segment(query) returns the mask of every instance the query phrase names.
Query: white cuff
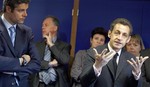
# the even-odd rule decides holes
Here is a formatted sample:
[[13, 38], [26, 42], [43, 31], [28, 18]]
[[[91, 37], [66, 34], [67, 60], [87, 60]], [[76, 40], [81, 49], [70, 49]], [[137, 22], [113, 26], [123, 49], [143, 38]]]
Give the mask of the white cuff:
[[135, 80], [139, 80], [139, 79], [141, 75], [141, 70], [140, 73], [138, 75], [134, 72], [132, 71], [133, 76], [134, 75]]
[[96, 69], [95, 64], [94, 62], [93, 66], [95, 74], [97, 77], [100, 76], [102, 69], [102, 67], [97, 68]]

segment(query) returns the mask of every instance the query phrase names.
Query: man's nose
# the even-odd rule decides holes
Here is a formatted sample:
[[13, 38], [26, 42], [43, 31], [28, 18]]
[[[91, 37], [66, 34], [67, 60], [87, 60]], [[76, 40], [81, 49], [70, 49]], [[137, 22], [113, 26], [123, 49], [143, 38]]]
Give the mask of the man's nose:
[[24, 14], [23, 14], [26, 18], [27, 15], [27, 11], [24, 11]]

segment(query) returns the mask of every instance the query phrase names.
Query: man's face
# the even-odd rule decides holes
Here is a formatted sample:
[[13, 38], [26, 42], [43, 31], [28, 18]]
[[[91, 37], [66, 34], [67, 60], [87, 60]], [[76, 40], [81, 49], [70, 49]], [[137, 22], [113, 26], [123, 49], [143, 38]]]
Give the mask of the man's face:
[[110, 29], [108, 35], [110, 39], [110, 45], [114, 50], [118, 51], [125, 46], [126, 43], [129, 42], [130, 38], [130, 30], [128, 26], [120, 24], [116, 24], [114, 27], [114, 28], [111, 32]]
[[52, 36], [55, 32], [56, 34], [57, 28], [57, 27], [54, 23], [52, 19], [53, 18], [47, 18], [43, 21], [42, 28], [42, 34], [44, 35], [48, 35], [50, 32]]
[[14, 8], [13, 12], [9, 6], [7, 6], [8, 20], [11, 24], [22, 23], [24, 23], [24, 21], [27, 15], [28, 4], [24, 3], [18, 5]]

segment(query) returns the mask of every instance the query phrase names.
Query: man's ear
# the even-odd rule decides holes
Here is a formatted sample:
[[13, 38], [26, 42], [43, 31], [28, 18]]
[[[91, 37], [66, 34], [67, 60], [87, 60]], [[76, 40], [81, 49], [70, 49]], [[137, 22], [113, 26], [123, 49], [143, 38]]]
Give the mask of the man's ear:
[[108, 37], [111, 38], [111, 35], [112, 31], [110, 29], [108, 32]]
[[10, 6], [6, 6], [6, 12], [9, 12], [10, 14], [11, 10]]

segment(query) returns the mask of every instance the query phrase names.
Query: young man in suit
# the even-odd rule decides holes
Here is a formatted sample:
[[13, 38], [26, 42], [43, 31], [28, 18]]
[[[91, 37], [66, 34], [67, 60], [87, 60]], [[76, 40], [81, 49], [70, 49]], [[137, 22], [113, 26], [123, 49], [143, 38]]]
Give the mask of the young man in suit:
[[89, 49], [87, 52], [85, 63], [85, 64], [83, 67], [83, 71], [80, 77], [81, 81], [83, 87], [136, 87], [140, 86], [140, 79], [141, 71], [141, 67], [143, 63], [147, 58], [148, 57], [137, 59], [131, 54], [125, 51], [123, 48], [128, 41], [130, 40], [130, 36], [132, 32], [132, 26], [130, 22], [126, 19], [122, 18], [118, 18], [112, 22], [110, 29], [108, 33], [108, 37], [110, 38], [110, 41], [106, 44], [102, 46], [99, 46], [93, 49], [94, 48]]
[[40, 63], [39, 58], [36, 47], [35, 46], [33, 43], [33, 36], [32, 32], [30, 28], [23, 24], [25, 19], [27, 15], [27, 10], [29, 5], [29, 1], [31, 0], [4, 0], [3, 3], [3, 12], [1, 16], [0, 17], [0, 87], [29, 87], [28, 79], [29, 75], [38, 72], [40, 69]]
[[[143, 63], [142, 70], [142, 75], [143, 81], [142, 79], [143, 83], [142, 81], [142, 87], [150, 87], [150, 59], [149, 57], [149, 59], [148, 59]], [[141, 56], [149, 56], [150, 57], [150, 50], [150, 49], [146, 49], [142, 51], [141, 52]]]
[[[70, 52], [71, 46], [68, 44], [58, 39], [57, 35], [58, 33], [59, 24], [59, 20], [56, 17], [52, 16], [47, 16], [44, 20], [42, 24], [42, 33], [44, 40], [41, 42], [37, 43], [37, 47], [41, 58], [41, 71], [38, 73], [33, 82], [34, 87], [68, 87], [68, 76], [67, 68], [66, 66], [68, 65], [70, 57]], [[47, 60], [47, 57], [48, 53], [47, 53], [46, 49], [48, 49], [49, 53], [50, 53]], [[46, 74], [48, 75], [45, 75]], [[46, 79], [47, 78], [49, 79]]]

